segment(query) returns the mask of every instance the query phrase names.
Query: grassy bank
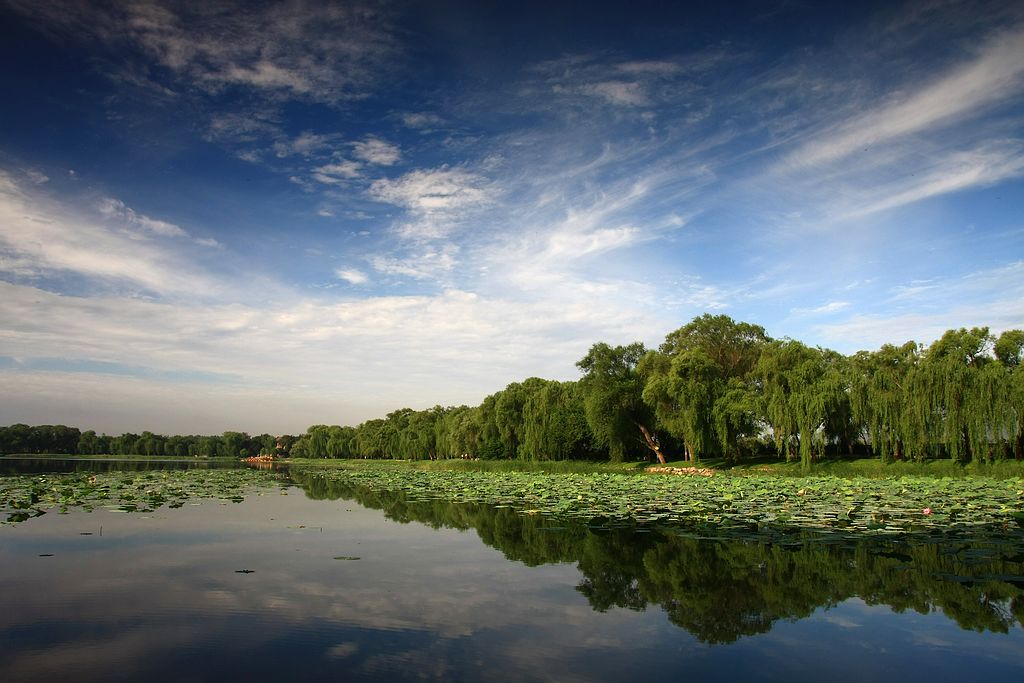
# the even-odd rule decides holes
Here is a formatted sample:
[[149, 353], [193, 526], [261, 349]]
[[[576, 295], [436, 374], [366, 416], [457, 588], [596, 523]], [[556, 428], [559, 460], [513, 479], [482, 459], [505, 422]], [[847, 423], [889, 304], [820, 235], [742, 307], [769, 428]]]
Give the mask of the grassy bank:
[[[711, 459], [701, 461], [700, 465], [724, 473], [749, 476], [764, 475], [791, 477], [830, 476], [844, 478], [886, 478], [907, 476], [945, 478], [981, 477], [1000, 479], [1024, 478], [1024, 461], [1001, 461], [986, 465], [971, 463], [963, 465], [951, 460], [934, 460], [922, 462], [883, 462], [875, 457], [849, 460], [828, 460], [815, 463], [806, 469], [798, 462], [785, 462], [766, 460], [737, 464]], [[472, 472], [500, 472], [602, 474], [641, 474], [653, 463], [647, 462], [616, 463], [584, 461], [466, 460], [431, 460], [415, 461], [391, 460], [373, 461], [317, 459], [292, 459], [295, 464], [314, 464], [321, 467], [340, 467], [350, 463], [372, 462], [382, 466], [427, 471]], [[688, 461], [672, 461], [666, 466], [682, 468], [692, 466]]]
[[346, 468], [354, 465], [365, 464], [369, 466], [410, 470], [444, 472], [486, 472], [505, 473], [510, 472], [560, 474], [596, 474], [600, 473], [641, 474], [650, 463], [644, 462], [618, 463], [586, 461], [537, 461], [515, 460], [467, 460], [455, 459], [433, 460], [364, 460], [314, 459], [295, 458], [286, 461], [298, 465], [310, 465], [327, 468]]
[[821, 476], [883, 478], [907, 476], [949, 478], [982, 477], [1001, 479], [1024, 477], [1024, 461], [1003, 460], [990, 464], [969, 463], [965, 465], [952, 460], [904, 461], [884, 462], [876, 458], [826, 460], [812, 464], [809, 468], [803, 468], [799, 462], [773, 462], [745, 463], [729, 467], [719, 461], [707, 465], [720, 469], [726, 469], [735, 474], [754, 474], [763, 473], [781, 476]]
[[[946, 478], [983, 477], [1002, 479], [1024, 477], [1024, 460], [1003, 460], [990, 464], [969, 463], [965, 465], [947, 459], [943, 460], [884, 462], [877, 458], [833, 459], [817, 462], [806, 468], [796, 461], [788, 462], [765, 458], [736, 464], [719, 459], [703, 459], [699, 466], [734, 475], [767, 475], [793, 477], [832, 476], [846, 478], [883, 478], [909, 476]], [[637, 462], [493, 460], [352, 460], [295, 458], [286, 461], [298, 464], [314, 464], [321, 467], [338, 467], [348, 463], [372, 462], [381, 466], [427, 471], [472, 472], [513, 472], [597, 474], [603, 473], [640, 474], [653, 463], [645, 461]], [[0, 457], [90, 460], [185, 461], [214, 461], [235, 462], [238, 458], [125, 455], [7, 454]], [[688, 468], [692, 463], [680, 460], [668, 462], [667, 467]]]

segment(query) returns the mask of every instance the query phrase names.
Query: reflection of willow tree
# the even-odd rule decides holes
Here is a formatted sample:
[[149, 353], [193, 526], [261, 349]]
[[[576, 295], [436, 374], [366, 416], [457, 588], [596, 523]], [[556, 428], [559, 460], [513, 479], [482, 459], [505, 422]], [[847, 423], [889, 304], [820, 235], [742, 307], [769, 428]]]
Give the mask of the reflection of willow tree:
[[737, 539], [703, 540], [661, 531], [638, 532], [631, 529], [596, 529], [575, 523], [563, 525], [549, 518], [521, 514], [511, 509], [436, 500], [414, 502], [405, 492], [362, 488], [293, 470], [292, 477], [314, 499], [351, 499], [366, 507], [383, 510], [388, 518], [402, 523], [419, 522], [437, 528], [474, 529], [483, 542], [502, 551], [508, 559], [530, 565], [575, 562], [584, 576], [577, 589], [598, 612], [617, 607], [638, 610], [658, 604], [673, 622], [707, 643], [723, 643], [770, 630], [776, 620], [796, 620], [855, 596], [872, 605], [887, 605], [896, 612], [940, 610], [966, 630], [1006, 632], [1017, 623], [1024, 625], [1024, 549], [1020, 538], [1015, 543], [955, 540], [908, 542], [872, 540], [848, 541], [790, 538], [784, 543]]

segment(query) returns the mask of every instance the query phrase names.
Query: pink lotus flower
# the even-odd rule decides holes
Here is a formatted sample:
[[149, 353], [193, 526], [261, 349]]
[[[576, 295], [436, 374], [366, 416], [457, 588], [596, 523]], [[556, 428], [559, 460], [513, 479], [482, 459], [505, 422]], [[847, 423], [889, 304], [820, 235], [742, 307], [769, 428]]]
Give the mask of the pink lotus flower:
[[931, 515], [933, 510], [929, 507], [927, 507], [922, 510], [923, 515]]

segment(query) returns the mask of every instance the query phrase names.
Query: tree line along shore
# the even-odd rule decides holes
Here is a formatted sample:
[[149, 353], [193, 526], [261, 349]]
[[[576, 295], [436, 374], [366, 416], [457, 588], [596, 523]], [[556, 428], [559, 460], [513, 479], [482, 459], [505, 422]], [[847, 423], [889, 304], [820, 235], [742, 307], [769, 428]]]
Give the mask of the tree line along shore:
[[555, 381], [531, 377], [487, 396], [480, 405], [398, 410], [355, 426], [313, 425], [303, 434], [279, 436], [228, 431], [218, 436], [139, 434], [112, 436], [61, 425], [0, 427], [0, 452], [195, 457], [243, 457], [260, 454], [325, 458], [587, 460], [689, 460], [720, 458], [732, 463], [766, 456], [808, 464], [826, 457], [875, 457], [886, 461], [948, 459], [964, 463], [1024, 458], [1024, 330], [1008, 330], [996, 336], [986, 327], [951, 329], [929, 346], [912, 341], [848, 355], [788, 339], [771, 339], [761, 326], [706, 313], [667, 335], [657, 350], [637, 342], [621, 346], [596, 342], [577, 364], [583, 375], [576, 381]]

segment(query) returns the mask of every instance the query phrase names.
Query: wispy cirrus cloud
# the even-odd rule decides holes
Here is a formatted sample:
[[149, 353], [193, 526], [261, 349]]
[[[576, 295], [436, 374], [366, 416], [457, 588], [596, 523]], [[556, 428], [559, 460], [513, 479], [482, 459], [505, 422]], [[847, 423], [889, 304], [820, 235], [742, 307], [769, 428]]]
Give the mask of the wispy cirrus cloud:
[[1016, 27], [989, 38], [980, 48], [975, 56], [929, 84], [907, 93], [894, 96], [882, 106], [825, 129], [788, 156], [787, 163], [797, 166], [807, 166], [840, 161], [849, 155], [911, 135], [927, 133], [983, 111], [1020, 94], [1024, 79], [1024, 28]]
[[375, 270], [384, 274], [409, 277], [419, 280], [436, 280], [444, 278], [454, 269], [458, 262], [459, 246], [447, 242], [439, 247], [425, 246], [414, 250], [400, 257], [379, 255], [370, 257], [369, 261]]
[[395, 232], [403, 239], [416, 241], [443, 238], [456, 231], [466, 217], [490, 204], [498, 188], [493, 187], [484, 176], [459, 167], [442, 166], [438, 168], [413, 170], [395, 179], [383, 178], [373, 181], [368, 190], [369, 196], [375, 200], [405, 209], [410, 220], [400, 221], [395, 225]]
[[900, 307], [886, 306], [887, 311], [873, 311], [867, 304], [851, 310], [847, 318], [815, 326], [814, 330], [826, 341], [844, 350], [851, 351], [857, 348], [876, 348], [886, 343], [896, 343], [912, 339], [924, 343], [930, 343], [952, 328], [979, 326], [989, 327], [996, 334], [1008, 329], [1024, 329], [1024, 311], [1019, 304], [1024, 298], [1024, 261], [1015, 261], [1005, 265], [968, 272], [960, 276], [936, 278], [925, 281], [911, 281], [892, 287], [892, 301]]
[[431, 112], [408, 112], [401, 115], [401, 121], [406, 127], [422, 131], [429, 131], [440, 128], [446, 125], [445, 120], [440, 116]]
[[402, 207], [418, 213], [455, 212], [483, 205], [490, 201], [485, 186], [486, 180], [481, 176], [461, 168], [442, 167], [434, 169], [415, 170], [395, 179], [379, 179], [370, 186], [370, 194], [376, 199]]
[[229, 2], [210, 7], [179, 3], [141, 2], [117, 5], [95, 2], [59, 1], [42, 3], [14, 0], [9, 5], [42, 23], [45, 28], [66, 40], [96, 40], [109, 45], [131, 45], [193, 87], [214, 94], [233, 87], [257, 90], [268, 96], [296, 97], [326, 103], [362, 98], [399, 48], [392, 36], [388, 12], [376, 3], [310, 3], [299, 0], [263, 5]]
[[[634, 61], [616, 64], [589, 55], [575, 55], [535, 65], [532, 70], [541, 78], [541, 82], [549, 94], [565, 97], [577, 97], [585, 99], [596, 99], [613, 106], [644, 107], [654, 103], [653, 88], [657, 80], [673, 76], [679, 72], [678, 67], [674, 68], [671, 62], [660, 61], [654, 62]], [[536, 89], [537, 84], [528, 86]]]
[[[773, 70], [763, 93], [780, 95], [775, 119], [767, 119], [766, 130], [777, 136], [765, 149], [766, 164], [752, 171], [750, 179], [736, 185], [760, 195], [759, 203], [780, 212], [773, 217], [780, 233], [820, 232], [871, 220], [883, 220], [882, 214], [940, 197], [982, 189], [1024, 176], [1024, 142], [1013, 110], [1024, 96], [1024, 28], [1017, 22], [1008, 27], [978, 33], [970, 50], [961, 46], [928, 71], [928, 80], [920, 80], [921, 69], [896, 71], [892, 77], [872, 83], [855, 74], [831, 75], [826, 71], [841, 55], [828, 53], [817, 55], [820, 65], [801, 60]], [[883, 32], [882, 37], [853, 34], [847, 40], [864, 42], [875, 50], [865, 52], [883, 68], [886, 60], [899, 53], [894, 37]], [[915, 24], [915, 31], [935, 37], [936, 26]]]
[[0, 246], [8, 268], [23, 276], [42, 277], [56, 273], [68, 273], [113, 284], [141, 288], [156, 295], [201, 294], [220, 289], [213, 280], [189, 264], [186, 257], [139, 236], [189, 237], [188, 233], [176, 225], [137, 213], [116, 199], [103, 200], [98, 208], [100, 216], [107, 219], [115, 218], [113, 226], [104, 225], [104, 220], [91, 220], [80, 212], [69, 212], [44, 196], [21, 187], [7, 174], [0, 172]]
[[103, 216], [109, 219], [118, 219], [124, 224], [132, 228], [139, 228], [145, 232], [167, 237], [187, 237], [188, 233], [179, 226], [140, 214], [125, 205], [122, 201], [111, 198], [104, 198], [99, 203], [97, 208]]
[[856, 206], [842, 216], [846, 219], [888, 210], [933, 197], [977, 187], [987, 187], [1024, 174], [1024, 140], [1003, 140], [994, 143], [990, 142], [979, 148], [960, 152], [954, 152], [933, 161], [916, 173], [893, 182], [889, 192], [874, 190], [868, 195], [860, 198]]
[[635, 81], [611, 80], [580, 85], [573, 88], [560, 85], [553, 86], [554, 93], [574, 92], [599, 98], [611, 104], [617, 105], [641, 107], [650, 104], [651, 100], [643, 83]]
[[104, 198], [98, 203], [97, 208], [102, 216], [123, 226], [136, 236], [151, 235], [175, 238], [186, 238], [201, 246], [212, 247], [219, 247], [220, 243], [216, 239], [208, 237], [194, 237], [178, 225], [144, 215], [137, 212], [118, 199], [110, 198]]
[[848, 309], [852, 304], [847, 301], [831, 301], [819, 306], [807, 308], [795, 308], [791, 310], [791, 313], [799, 315], [812, 315], [833, 314]]
[[340, 136], [336, 134], [330, 135], [319, 134], [306, 130], [293, 138], [279, 139], [273, 145], [276, 156], [281, 157], [296, 155], [307, 157], [332, 149], [337, 143]]

